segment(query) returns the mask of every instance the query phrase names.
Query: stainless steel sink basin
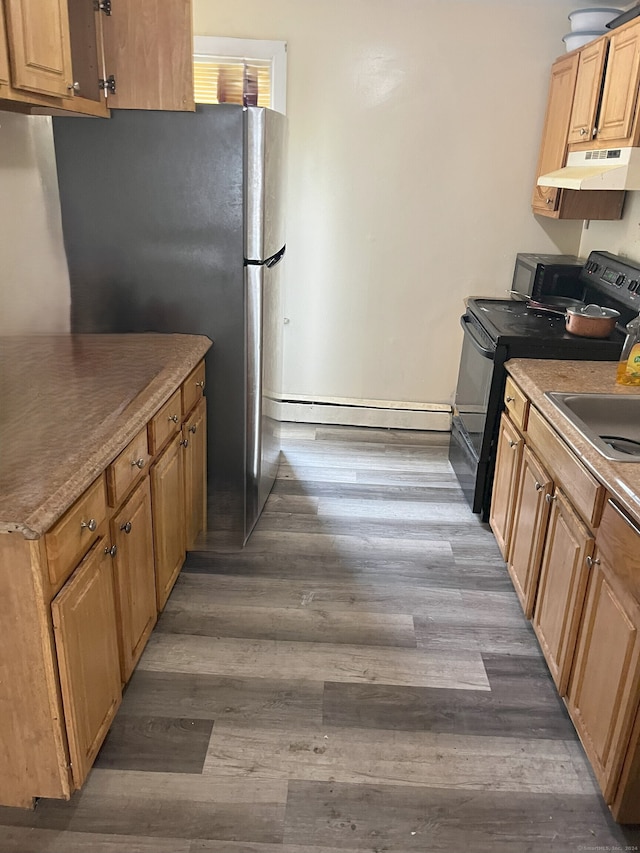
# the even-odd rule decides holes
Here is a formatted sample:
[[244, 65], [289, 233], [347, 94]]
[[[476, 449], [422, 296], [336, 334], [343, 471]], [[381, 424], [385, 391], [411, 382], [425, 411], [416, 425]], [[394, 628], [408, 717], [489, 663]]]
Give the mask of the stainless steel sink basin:
[[588, 394], [574, 394], [554, 392], [544, 394], [593, 447], [599, 451], [605, 458], [616, 461], [640, 462], [640, 395]]

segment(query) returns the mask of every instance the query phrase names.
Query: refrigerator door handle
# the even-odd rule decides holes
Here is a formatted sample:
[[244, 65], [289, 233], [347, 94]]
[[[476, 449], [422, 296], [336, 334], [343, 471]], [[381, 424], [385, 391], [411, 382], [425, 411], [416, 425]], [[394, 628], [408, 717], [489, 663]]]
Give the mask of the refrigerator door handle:
[[284, 257], [287, 246], [283, 246], [277, 253], [265, 260], [245, 259], [244, 263], [246, 267], [257, 266], [261, 266], [263, 265], [270, 268], [279, 263]]
[[281, 261], [284, 257], [286, 249], [286, 246], [283, 246], [282, 249], [270, 258], [265, 261], [265, 265], [269, 268], [273, 267]]

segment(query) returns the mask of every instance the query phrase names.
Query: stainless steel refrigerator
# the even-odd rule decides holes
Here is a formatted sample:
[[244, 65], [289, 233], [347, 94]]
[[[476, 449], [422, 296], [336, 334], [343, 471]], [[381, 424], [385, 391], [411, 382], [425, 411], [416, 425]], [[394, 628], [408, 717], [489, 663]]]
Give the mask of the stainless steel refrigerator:
[[73, 332], [167, 332], [205, 334], [215, 342], [207, 357], [209, 527], [225, 532], [227, 542], [244, 544], [258, 518], [275, 479], [280, 451], [279, 428], [275, 408], [281, 385], [281, 334], [280, 281], [285, 244], [283, 196], [287, 121], [283, 115], [267, 109], [224, 104], [198, 107], [195, 113], [114, 111], [110, 120], [66, 118], [53, 119], [64, 238], [71, 284], [71, 327]]

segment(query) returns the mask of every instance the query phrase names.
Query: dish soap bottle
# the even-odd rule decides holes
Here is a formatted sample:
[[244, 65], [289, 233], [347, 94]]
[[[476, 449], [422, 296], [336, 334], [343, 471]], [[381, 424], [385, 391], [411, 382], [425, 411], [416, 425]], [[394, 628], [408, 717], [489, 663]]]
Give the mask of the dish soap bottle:
[[617, 384], [629, 386], [629, 385], [640, 386], [640, 313], [637, 317], [630, 321], [626, 328], [627, 334], [622, 350], [618, 367], [616, 380]]

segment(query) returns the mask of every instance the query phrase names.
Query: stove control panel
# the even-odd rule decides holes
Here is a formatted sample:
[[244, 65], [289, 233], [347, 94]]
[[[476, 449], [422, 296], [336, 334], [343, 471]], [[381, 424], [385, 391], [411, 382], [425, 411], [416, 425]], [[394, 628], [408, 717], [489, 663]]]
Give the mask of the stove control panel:
[[590, 253], [579, 278], [580, 282], [586, 286], [586, 297], [591, 301], [597, 301], [598, 294], [606, 295], [608, 303], [619, 303], [624, 307], [636, 313], [640, 312], [640, 264], [636, 264], [628, 258], [624, 258], [605, 252], [595, 251]]

